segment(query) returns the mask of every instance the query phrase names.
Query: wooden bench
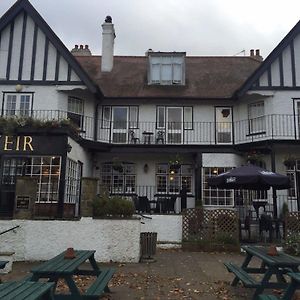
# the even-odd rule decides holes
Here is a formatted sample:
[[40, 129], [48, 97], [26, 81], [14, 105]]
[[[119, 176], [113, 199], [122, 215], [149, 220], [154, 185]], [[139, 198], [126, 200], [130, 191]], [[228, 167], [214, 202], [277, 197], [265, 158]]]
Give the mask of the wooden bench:
[[8, 282], [0, 284], [0, 299], [4, 299], [25, 300], [38, 300], [47, 299], [51, 300], [55, 298], [53, 298], [53, 293], [54, 283], [37, 282], [21, 281], [16, 281], [12, 282]]
[[84, 294], [84, 299], [97, 299], [105, 292], [109, 292], [108, 283], [113, 276], [115, 272], [115, 268], [101, 268], [101, 272], [99, 276], [98, 276], [93, 284], [88, 288]]
[[227, 263], [225, 262], [224, 264], [228, 271], [234, 273], [237, 278], [242, 282], [245, 287], [254, 288], [256, 288], [260, 286], [260, 283], [258, 282], [252, 277], [244, 270], [240, 267], [232, 263]]

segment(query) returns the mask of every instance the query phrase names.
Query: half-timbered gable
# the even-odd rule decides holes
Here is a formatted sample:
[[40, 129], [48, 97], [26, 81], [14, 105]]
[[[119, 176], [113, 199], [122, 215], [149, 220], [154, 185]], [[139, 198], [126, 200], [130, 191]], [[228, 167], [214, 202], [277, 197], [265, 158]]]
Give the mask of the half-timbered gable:
[[238, 94], [241, 95], [249, 90], [295, 90], [300, 89], [300, 21], [294, 27], [278, 45], [245, 83], [240, 90]]
[[98, 90], [68, 50], [44, 20], [27, 0], [20, 0], [1, 18], [0, 25], [0, 84], [24, 84], [45, 85], [49, 84], [62, 85], [85, 85], [93, 92]]

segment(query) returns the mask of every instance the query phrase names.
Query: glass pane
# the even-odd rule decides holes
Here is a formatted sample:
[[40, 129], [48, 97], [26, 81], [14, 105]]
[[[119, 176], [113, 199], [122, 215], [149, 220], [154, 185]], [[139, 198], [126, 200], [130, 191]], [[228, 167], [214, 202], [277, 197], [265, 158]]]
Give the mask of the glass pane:
[[163, 64], [165, 65], [161, 65], [161, 79], [162, 83], [170, 83], [172, 80], [172, 65], [170, 64]]
[[182, 108], [168, 108], [168, 129], [179, 130], [181, 129], [182, 119]]
[[193, 122], [192, 117], [192, 107], [184, 107], [184, 129], [192, 129], [193, 127], [192, 120]]
[[127, 127], [127, 107], [114, 107], [113, 110], [113, 128], [116, 129], [126, 129]]
[[151, 69], [151, 82], [154, 83], [160, 83], [160, 64], [152, 64]]
[[182, 68], [181, 64], [173, 64], [173, 83], [178, 83], [178, 84], [182, 83]]
[[138, 107], [136, 106], [131, 106], [129, 109], [129, 120], [130, 122], [129, 127], [132, 128], [137, 128], [138, 126]]
[[6, 104], [6, 115], [15, 115], [16, 111], [16, 95], [7, 95]]
[[163, 107], [158, 107], [157, 110], [157, 120], [158, 122], [157, 127], [160, 128], [164, 128], [165, 126], [165, 108]]

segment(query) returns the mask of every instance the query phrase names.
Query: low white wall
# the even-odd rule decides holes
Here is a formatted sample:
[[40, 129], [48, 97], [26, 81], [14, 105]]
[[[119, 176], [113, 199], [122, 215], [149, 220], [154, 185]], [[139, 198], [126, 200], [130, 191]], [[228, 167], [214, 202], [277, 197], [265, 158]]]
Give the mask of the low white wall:
[[145, 215], [149, 218], [142, 218], [141, 221], [145, 224], [141, 224], [141, 232], [157, 232], [158, 247], [175, 247], [176, 245], [181, 246], [180, 244], [182, 240], [182, 215]]
[[14, 251], [15, 255], [14, 259], [18, 261], [23, 260], [47, 260], [58, 254], [70, 246], [76, 249], [89, 249], [96, 250], [95, 257], [97, 261], [106, 262], [112, 261], [117, 262], [138, 262], [140, 254], [140, 240], [141, 225], [140, 220], [136, 219], [128, 220], [100, 220], [89, 218], [83, 218], [79, 221], [52, 221], [20, 220], [0, 221], [0, 232], [4, 231], [17, 225], [21, 227], [0, 236], [0, 251]]

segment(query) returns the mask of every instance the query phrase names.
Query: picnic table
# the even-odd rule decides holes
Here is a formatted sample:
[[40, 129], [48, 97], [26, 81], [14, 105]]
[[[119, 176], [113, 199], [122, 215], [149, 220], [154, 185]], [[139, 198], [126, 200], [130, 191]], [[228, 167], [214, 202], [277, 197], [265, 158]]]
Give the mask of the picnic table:
[[[293, 296], [296, 290], [299, 289], [300, 289], [300, 273], [287, 273], [288, 277], [289, 275], [291, 279], [291, 281], [284, 293], [282, 297], [279, 298], [282, 300], [288, 300], [293, 299]], [[278, 300], [280, 299], [273, 295], [260, 295], [259, 298], [259, 300]]]
[[8, 282], [0, 284], [0, 299], [9, 300], [38, 300], [47, 299], [51, 300], [55, 298], [53, 298], [53, 293], [54, 283], [37, 282], [21, 281], [16, 281], [12, 282]]
[[[268, 248], [260, 246], [242, 246], [242, 248], [247, 253], [244, 261], [240, 267], [232, 263], [224, 263], [229, 272], [235, 273], [235, 277], [230, 285], [236, 286], [240, 280], [245, 287], [254, 288], [256, 289], [253, 296], [253, 299], [258, 299], [258, 296], [266, 289], [278, 289], [287, 287], [287, 283], [283, 275], [289, 272], [297, 272], [300, 265], [300, 259], [289, 255], [283, 252], [279, 252], [275, 257], [268, 254]], [[250, 267], [249, 265], [254, 257], [261, 261], [260, 267]], [[256, 279], [250, 274], [260, 274], [262, 275], [260, 280]], [[277, 282], [271, 281], [273, 275], [275, 275]]]
[[[86, 299], [98, 299], [103, 292], [109, 292], [108, 283], [116, 270], [112, 268], [99, 268], [94, 257], [95, 250], [75, 250], [75, 257], [71, 259], [65, 257], [65, 251], [53, 258], [32, 269], [31, 271], [32, 275], [30, 279], [32, 281], [38, 281], [43, 278], [46, 278], [50, 281], [55, 283], [55, 287], [59, 279], [63, 279], [66, 283], [70, 291], [70, 294], [54, 294], [54, 299], [70, 299], [75, 300]], [[80, 291], [74, 280], [74, 275], [95, 276], [96, 278], [90, 287], [81, 295]], [[82, 269], [82, 264], [87, 261], [87, 259], [91, 268], [87, 269]]]

